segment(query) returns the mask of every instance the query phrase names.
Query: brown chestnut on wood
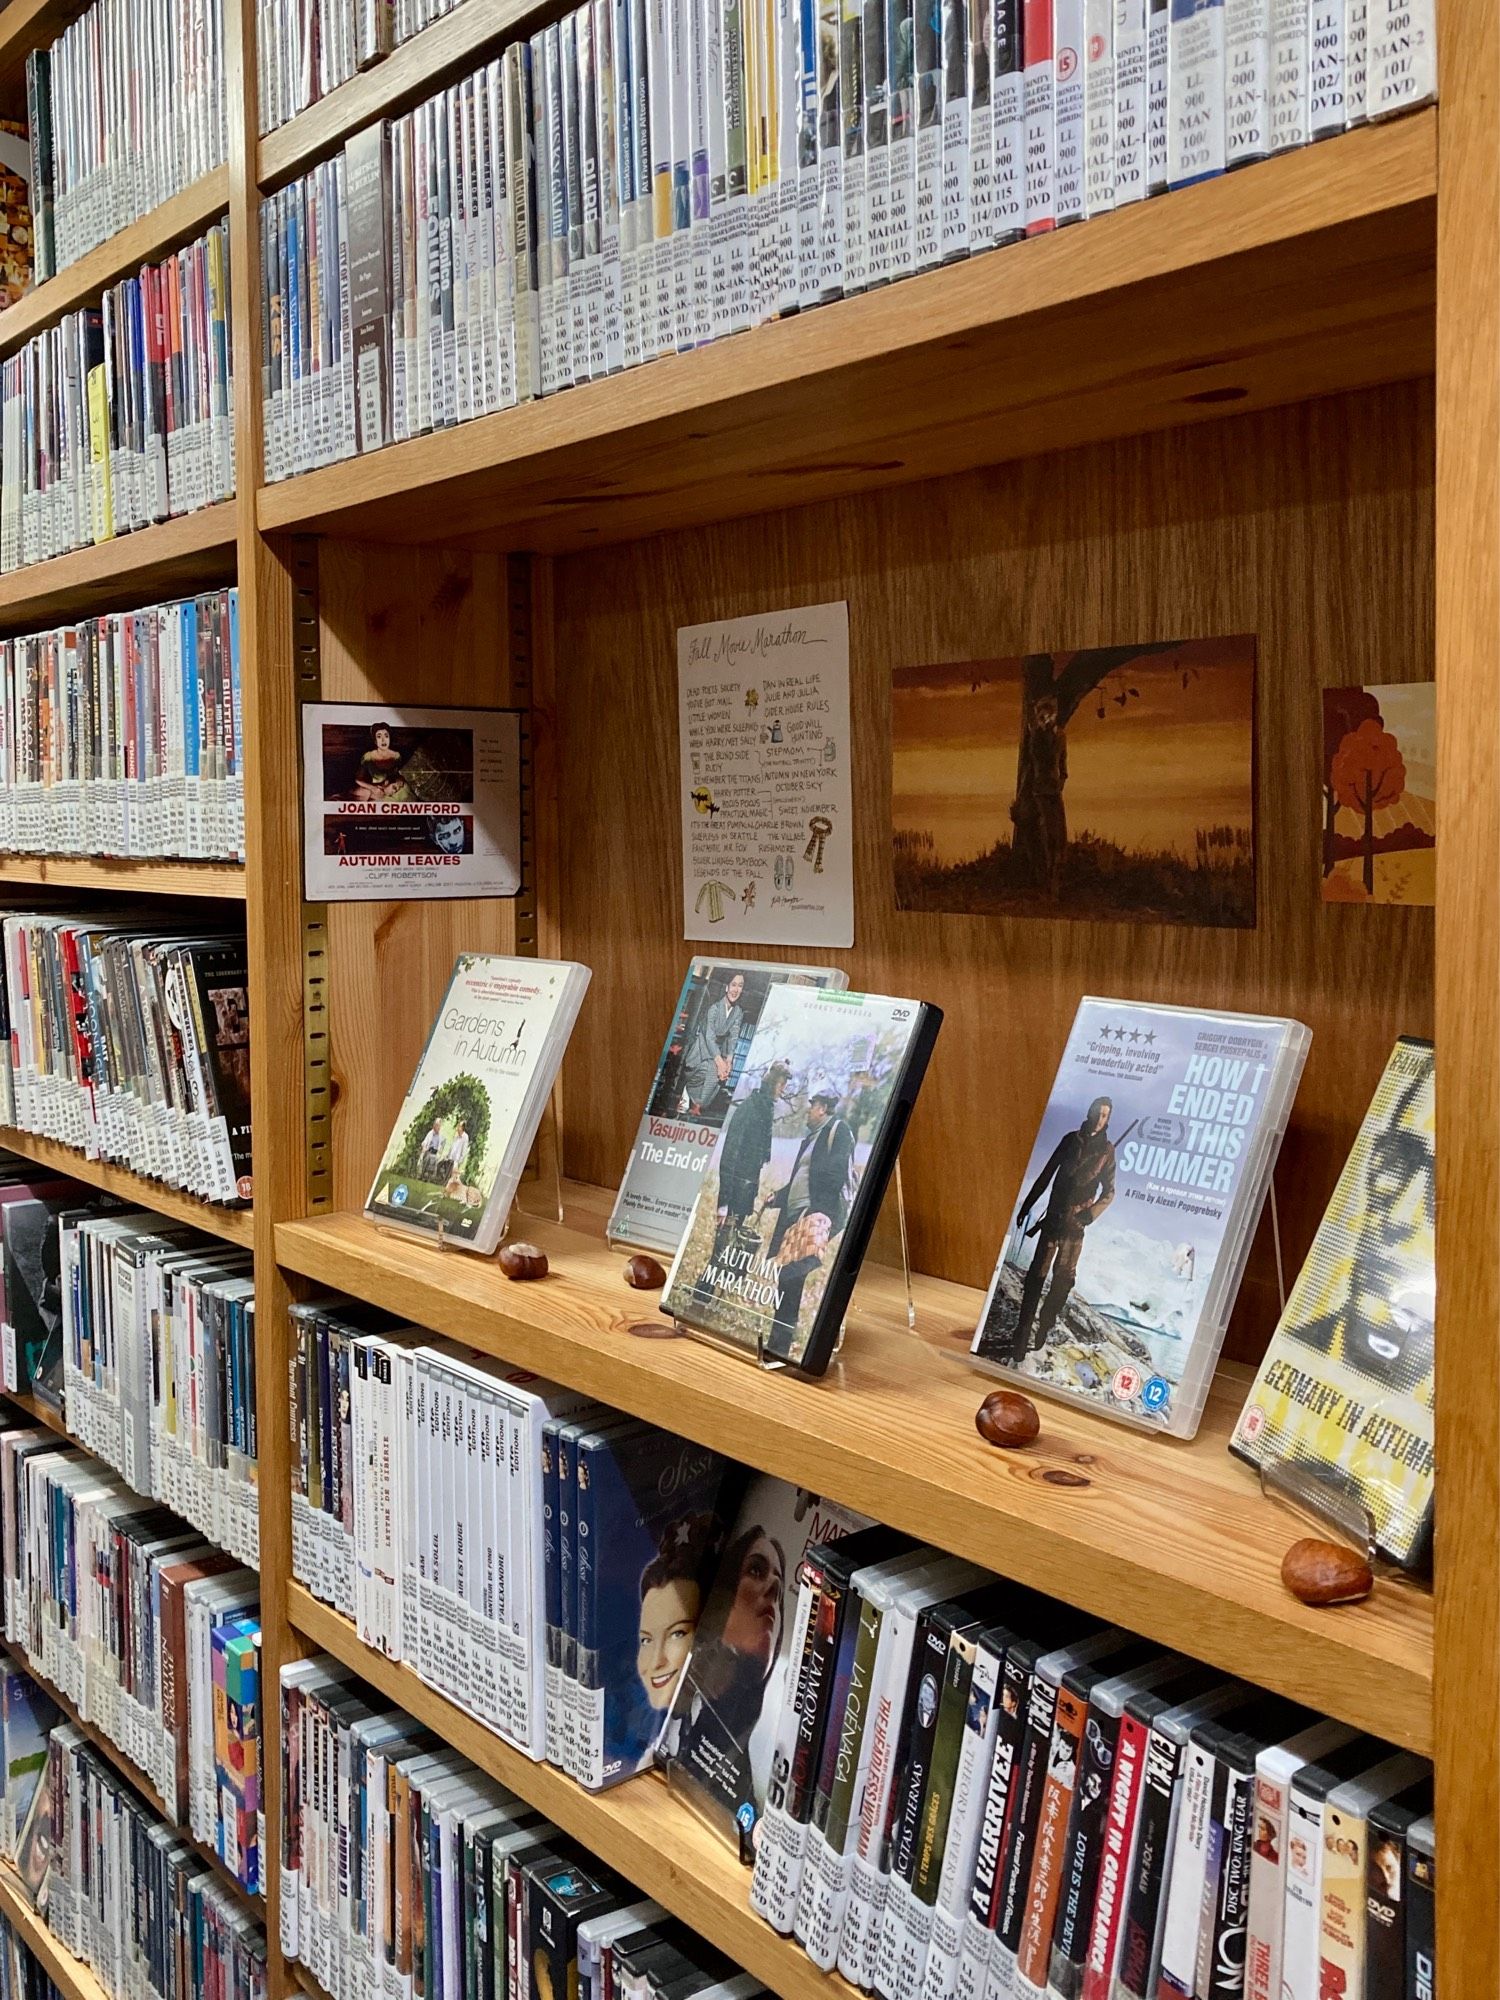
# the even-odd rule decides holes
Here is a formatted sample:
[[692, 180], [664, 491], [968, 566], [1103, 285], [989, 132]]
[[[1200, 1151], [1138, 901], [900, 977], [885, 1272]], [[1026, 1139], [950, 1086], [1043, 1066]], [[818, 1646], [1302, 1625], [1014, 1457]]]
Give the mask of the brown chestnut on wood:
[[1282, 1561], [1282, 1580], [1288, 1590], [1300, 1601], [1311, 1606], [1325, 1606], [1362, 1600], [1371, 1594], [1374, 1579], [1369, 1563], [1361, 1554], [1345, 1546], [1316, 1538], [1304, 1538], [1291, 1545]]
[[1031, 1443], [1039, 1434], [1040, 1420], [1036, 1407], [1027, 1397], [1010, 1390], [998, 1390], [986, 1396], [976, 1414], [975, 1423], [980, 1436], [990, 1444], [1003, 1449], [1015, 1449]]
[[628, 1285], [637, 1290], [659, 1289], [665, 1284], [667, 1275], [664, 1266], [656, 1259], [648, 1255], [637, 1254], [630, 1257], [624, 1267], [624, 1276]]
[[527, 1281], [539, 1279], [546, 1276], [549, 1268], [547, 1256], [538, 1246], [523, 1240], [503, 1244], [498, 1254], [498, 1261], [505, 1276], [514, 1281]]

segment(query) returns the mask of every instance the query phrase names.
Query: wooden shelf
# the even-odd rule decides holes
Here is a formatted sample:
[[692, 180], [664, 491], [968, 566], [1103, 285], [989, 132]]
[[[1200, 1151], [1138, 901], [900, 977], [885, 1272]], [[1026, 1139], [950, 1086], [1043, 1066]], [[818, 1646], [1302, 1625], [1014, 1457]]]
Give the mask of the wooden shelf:
[[119, 1772], [172, 1831], [180, 1836], [215, 1874], [222, 1886], [262, 1920], [264, 1916], [263, 1900], [245, 1889], [212, 1848], [194, 1838], [184, 1825], [173, 1826], [164, 1801], [150, 1778], [95, 1724], [84, 1719], [67, 1696], [45, 1677], [21, 1647], [9, 1640], [0, 1640], [0, 1644], [11, 1659], [35, 1680], [64, 1715]]
[[778, 1936], [748, 1908], [749, 1875], [729, 1849], [674, 1799], [660, 1780], [648, 1774], [601, 1793], [590, 1793], [549, 1765], [531, 1760], [430, 1688], [408, 1667], [392, 1662], [363, 1645], [353, 1625], [296, 1584], [288, 1589], [291, 1626], [430, 1727], [447, 1743], [542, 1812], [647, 1895], [653, 1897], [786, 2000], [853, 1994], [844, 1980], [820, 1972], [797, 1944]]
[[228, 501], [59, 557], [0, 575], [0, 634], [42, 628], [61, 618], [81, 617], [114, 605], [132, 607], [234, 579], [238, 502]]
[[23, 1942], [34, 1954], [66, 2000], [115, 2000], [84, 1962], [73, 1957], [55, 1936], [28, 1900], [18, 1875], [9, 1863], [0, 1863], [0, 1913], [11, 1923]]
[[1278, 1581], [1281, 1556], [1300, 1530], [1225, 1448], [1244, 1396], [1245, 1372], [1226, 1370], [1215, 1385], [1198, 1439], [1182, 1445], [1043, 1401], [1039, 1444], [1011, 1457], [980, 1442], [972, 1418], [988, 1383], [965, 1362], [982, 1295], [946, 1281], [917, 1279], [919, 1334], [906, 1331], [904, 1290], [896, 1273], [868, 1268], [856, 1293], [845, 1353], [821, 1383], [764, 1373], [696, 1341], [633, 1339], [625, 1329], [654, 1315], [652, 1299], [631, 1292], [602, 1234], [610, 1196], [569, 1184], [566, 1228], [526, 1220], [526, 1233], [546, 1248], [552, 1271], [541, 1283], [511, 1284], [493, 1262], [408, 1241], [346, 1213], [277, 1226], [277, 1256], [285, 1267], [674, 1429], [1142, 1633], [1424, 1753], [1432, 1749], [1432, 1601], [1420, 1588], [1382, 1581], [1369, 1603], [1321, 1612], [1296, 1603]]
[[44, 1427], [68, 1442], [77, 1442], [61, 1417], [54, 1412], [34, 1394], [8, 1390], [0, 1390], [0, 1397], [20, 1411], [32, 1422]]
[[729, 518], [1432, 372], [1437, 114], [1428, 112], [1365, 129], [1037, 240], [1025, 242], [610, 378], [260, 489], [257, 506], [262, 531], [303, 530], [365, 538], [558, 551]]
[[75, 1149], [40, 1136], [0, 1125], [0, 1146], [22, 1155], [38, 1166], [67, 1175], [227, 1241], [249, 1247], [253, 1240], [253, 1210], [228, 1208], [202, 1200], [113, 1164], [89, 1159]]
[[271, 133], [260, 137], [257, 152], [257, 178], [263, 192], [276, 188], [337, 148], [356, 130], [434, 93], [448, 78], [472, 69], [509, 39], [522, 21], [531, 26], [549, 16], [534, 0], [466, 0], [451, 13], [434, 22], [379, 63], [362, 72]]
[[51, 279], [27, 292], [17, 303], [0, 313], [0, 355], [8, 354], [65, 313], [84, 305], [96, 305], [104, 288], [197, 235], [227, 208], [229, 188], [228, 168], [220, 166], [76, 261]]
[[244, 901], [246, 893], [244, 865], [231, 862], [138, 858], [16, 855], [0, 853], [0, 885], [31, 885], [89, 889], [147, 895], [199, 897]]

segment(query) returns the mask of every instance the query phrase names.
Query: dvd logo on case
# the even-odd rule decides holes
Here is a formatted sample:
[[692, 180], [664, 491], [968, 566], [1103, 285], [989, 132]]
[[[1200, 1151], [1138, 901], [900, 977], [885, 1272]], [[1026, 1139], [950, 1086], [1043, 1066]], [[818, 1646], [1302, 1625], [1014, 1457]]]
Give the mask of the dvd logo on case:
[[403, 1182], [395, 1185], [392, 1189], [389, 1198], [393, 1205], [402, 1206], [406, 1204], [409, 1198], [409, 1190], [407, 1184]]

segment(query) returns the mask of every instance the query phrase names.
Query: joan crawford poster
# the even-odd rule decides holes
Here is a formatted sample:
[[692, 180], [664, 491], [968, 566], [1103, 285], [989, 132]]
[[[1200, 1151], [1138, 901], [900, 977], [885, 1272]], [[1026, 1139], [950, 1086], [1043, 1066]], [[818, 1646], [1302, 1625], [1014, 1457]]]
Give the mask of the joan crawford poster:
[[321, 901], [421, 899], [517, 895], [520, 889], [520, 716], [518, 711], [391, 707], [383, 704], [308, 704], [303, 711], [304, 836], [306, 897]]

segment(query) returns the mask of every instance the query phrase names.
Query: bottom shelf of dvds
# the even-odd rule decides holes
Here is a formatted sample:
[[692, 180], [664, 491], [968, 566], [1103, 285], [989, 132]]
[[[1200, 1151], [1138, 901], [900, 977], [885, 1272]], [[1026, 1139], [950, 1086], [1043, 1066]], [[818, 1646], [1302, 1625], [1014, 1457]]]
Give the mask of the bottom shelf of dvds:
[[797, 1943], [780, 1937], [748, 1907], [749, 1875], [722, 1841], [693, 1819], [659, 1779], [649, 1775], [613, 1790], [592, 1794], [548, 1764], [535, 1762], [425, 1684], [408, 1666], [388, 1660], [362, 1643], [353, 1624], [294, 1584], [287, 1595], [290, 1626], [437, 1733], [443, 1742], [534, 1806], [575, 1839], [786, 2000], [854, 1994], [845, 1980], [818, 1970]]
[[566, 1227], [522, 1217], [516, 1226], [545, 1249], [551, 1269], [541, 1282], [510, 1283], [495, 1263], [384, 1230], [353, 1214], [332, 1215], [277, 1227], [278, 1258], [288, 1269], [654, 1422], [666, 1411], [679, 1433], [1004, 1573], [1231, 1672], [1253, 1659], [1258, 1683], [1427, 1755], [1432, 1749], [1432, 1597], [1421, 1588], [1383, 1580], [1369, 1601], [1330, 1612], [1301, 1605], [1280, 1584], [1281, 1556], [1302, 1530], [1292, 1515], [1259, 1493], [1253, 1475], [1230, 1457], [1226, 1442], [1245, 1395], [1244, 1372], [1224, 1368], [1214, 1386], [1197, 1439], [1178, 1444], [1046, 1401], [1039, 1440], [1024, 1452], [999, 1453], [978, 1439], [973, 1415], [991, 1381], [966, 1365], [981, 1295], [951, 1282], [915, 1278], [918, 1333], [908, 1332], [900, 1273], [869, 1265], [855, 1294], [844, 1352], [821, 1382], [767, 1373], [697, 1341], [631, 1338], [632, 1323], [666, 1330], [650, 1295], [632, 1291], [602, 1234], [611, 1199], [603, 1190], [566, 1184]]
[[33, 1908], [14, 1869], [0, 1862], [0, 1913], [12, 1926], [43, 1967], [66, 2000], [111, 2000], [111, 1996], [87, 1966], [70, 1954], [48, 1928], [41, 1914]]

